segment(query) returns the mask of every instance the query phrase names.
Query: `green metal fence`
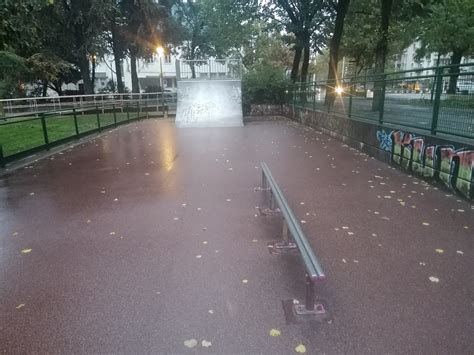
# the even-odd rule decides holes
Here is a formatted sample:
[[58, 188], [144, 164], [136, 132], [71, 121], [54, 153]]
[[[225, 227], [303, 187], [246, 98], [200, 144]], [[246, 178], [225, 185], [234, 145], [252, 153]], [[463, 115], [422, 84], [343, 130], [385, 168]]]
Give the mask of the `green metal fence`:
[[130, 103], [125, 105], [95, 106], [63, 111], [42, 112], [37, 118], [35, 114], [0, 121], [0, 167], [4, 167], [8, 163], [40, 151], [45, 150], [88, 135], [135, 120], [148, 117], [148, 113], [142, 111], [139, 103]]
[[[302, 107], [345, 115], [349, 117], [373, 121], [381, 124], [388, 123], [405, 128], [414, 128], [427, 131], [434, 135], [440, 133], [469, 138], [474, 138], [474, 63], [455, 66], [448, 66], [429, 68], [423, 68], [380, 75], [362, 75], [346, 78], [338, 82], [323, 81], [304, 83], [298, 83], [290, 87], [288, 91], [287, 103], [296, 107]], [[327, 100], [325, 96], [329, 96], [333, 100]]]

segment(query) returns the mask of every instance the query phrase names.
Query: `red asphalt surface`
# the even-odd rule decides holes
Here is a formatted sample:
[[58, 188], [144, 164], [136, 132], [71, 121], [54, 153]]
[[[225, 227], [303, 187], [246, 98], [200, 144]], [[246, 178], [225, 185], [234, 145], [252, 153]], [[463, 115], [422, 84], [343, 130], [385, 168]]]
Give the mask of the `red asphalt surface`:
[[[251, 123], [241, 128], [176, 129], [172, 121], [148, 120], [123, 126], [0, 177], [0, 352], [13, 353], [242, 353], [289, 354], [305, 350], [309, 354], [380, 353], [472, 354], [474, 350], [474, 206], [445, 191], [431, 186], [305, 126], [289, 121]], [[278, 217], [261, 217], [256, 207], [263, 206], [263, 192], [253, 190], [261, 183], [260, 162], [266, 161], [299, 220], [328, 277], [317, 289], [318, 296], [328, 302], [334, 322], [286, 324], [281, 301], [293, 298], [304, 299], [304, 269], [297, 253], [272, 256], [265, 245], [278, 240], [282, 225]]]

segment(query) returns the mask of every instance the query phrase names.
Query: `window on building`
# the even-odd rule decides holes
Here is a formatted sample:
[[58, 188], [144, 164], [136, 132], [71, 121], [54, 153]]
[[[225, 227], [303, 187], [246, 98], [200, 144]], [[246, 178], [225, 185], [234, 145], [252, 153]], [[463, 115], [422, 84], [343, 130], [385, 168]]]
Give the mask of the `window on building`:
[[171, 64], [171, 55], [165, 55], [164, 58], [165, 63], [169, 64], [170, 62]]

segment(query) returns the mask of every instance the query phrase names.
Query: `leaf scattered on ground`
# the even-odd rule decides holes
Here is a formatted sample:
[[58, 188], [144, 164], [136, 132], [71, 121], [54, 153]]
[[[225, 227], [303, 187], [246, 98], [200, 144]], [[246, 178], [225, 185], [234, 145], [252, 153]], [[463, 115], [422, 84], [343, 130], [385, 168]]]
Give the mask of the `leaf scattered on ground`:
[[15, 307], [16, 309], [20, 309], [24, 307], [26, 305], [22, 303], [23, 304], [20, 304]]
[[437, 248], [439, 249], [435, 249], [436, 252], [440, 254], [444, 253], [444, 251], [445, 250], [441, 249]]
[[269, 336], [276, 337], [281, 335], [281, 332], [277, 329], [271, 329], [269, 333], [271, 335]]
[[306, 353], [306, 348], [303, 344], [299, 344], [295, 349], [296, 352], [299, 353]]
[[31, 249], [24, 249], [20, 252], [23, 254], [27, 254], [31, 252], [33, 250]]
[[430, 276], [429, 279], [431, 282], [435, 283], [439, 283], [439, 278], [434, 276]]
[[184, 340], [184, 345], [189, 348], [191, 348], [195, 347], [198, 343], [199, 342], [195, 339]]
[[248, 282], [248, 280], [247, 279], [244, 279], [243, 278], [242, 283], [247, 284]]
[[207, 348], [212, 346], [212, 343], [208, 341], [204, 340], [203, 340], [201, 344], [203, 348], [204, 347], [205, 347]]

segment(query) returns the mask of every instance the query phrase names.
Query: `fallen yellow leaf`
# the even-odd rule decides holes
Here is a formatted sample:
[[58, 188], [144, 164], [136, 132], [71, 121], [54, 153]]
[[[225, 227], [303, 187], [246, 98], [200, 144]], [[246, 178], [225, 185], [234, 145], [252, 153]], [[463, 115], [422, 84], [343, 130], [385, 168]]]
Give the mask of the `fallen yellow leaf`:
[[281, 332], [277, 329], [271, 329], [269, 333], [270, 335], [270, 336], [274, 337], [282, 335], [281, 334]]
[[20, 252], [23, 254], [26, 254], [31, 252], [33, 250], [31, 249], [24, 249]]
[[306, 348], [303, 344], [299, 344], [301, 345], [298, 345], [295, 349], [296, 352], [301, 353], [306, 353]]

